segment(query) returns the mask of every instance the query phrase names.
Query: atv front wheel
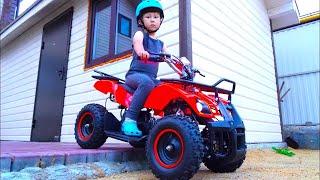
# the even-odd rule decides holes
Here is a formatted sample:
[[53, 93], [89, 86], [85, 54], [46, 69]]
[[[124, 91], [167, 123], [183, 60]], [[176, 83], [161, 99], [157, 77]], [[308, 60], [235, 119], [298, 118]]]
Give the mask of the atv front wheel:
[[107, 138], [104, 132], [104, 117], [106, 110], [102, 105], [96, 104], [89, 104], [82, 108], [77, 117], [74, 130], [77, 143], [83, 148], [86, 149], [95, 149], [101, 147], [105, 142]]
[[151, 129], [146, 146], [147, 158], [150, 166], [153, 173], [157, 178], [164, 179], [190, 179], [198, 170], [202, 161], [204, 154], [204, 149], [203, 140], [199, 131], [198, 125], [188, 117], [184, 116], [169, 115], [159, 120], [157, 124]]

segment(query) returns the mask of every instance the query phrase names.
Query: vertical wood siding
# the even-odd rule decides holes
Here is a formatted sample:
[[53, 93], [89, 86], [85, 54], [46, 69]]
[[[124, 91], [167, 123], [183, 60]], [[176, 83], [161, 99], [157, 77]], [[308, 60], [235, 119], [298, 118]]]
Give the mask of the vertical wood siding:
[[205, 74], [206, 78], [196, 78], [196, 81], [208, 84], [212, 84], [220, 78], [227, 78], [237, 82], [236, 92], [233, 101], [244, 121], [246, 128], [246, 139], [248, 143], [267, 142], [282, 142], [279, 113], [277, 99], [276, 84], [270, 27], [269, 20], [266, 9], [262, 0], [252, 1], [241, 1], [233, 0], [229, 1], [221, 0], [214, 1], [196, 0], [192, 0], [191, 8], [192, 16], [193, 64]]

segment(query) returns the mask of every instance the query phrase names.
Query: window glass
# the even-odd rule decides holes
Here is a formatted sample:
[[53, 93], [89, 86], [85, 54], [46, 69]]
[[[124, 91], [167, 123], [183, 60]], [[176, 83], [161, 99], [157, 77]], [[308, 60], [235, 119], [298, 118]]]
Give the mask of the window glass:
[[94, 1], [94, 14], [93, 18], [94, 20], [93, 24], [92, 51], [92, 59], [95, 59], [108, 55], [109, 51], [110, 35], [111, 13], [111, 5], [110, 7], [111, 1], [109, 0], [102, 0], [98, 1]]
[[118, 21], [119, 19], [118, 26], [118, 32], [123, 35], [127, 37], [131, 38], [131, 19], [128, 18], [120, 14], [119, 15]]
[[2, 16], [3, 3], [3, 1], [1, 0], [0, 3], [0, 13]]
[[98, 65], [117, 58], [121, 57], [126, 56], [132, 53], [132, 41], [133, 33], [137, 31], [138, 27], [137, 26], [135, 14], [135, 10], [140, 0], [90, 0], [89, 8], [90, 6], [89, 22], [87, 42], [86, 62], [85, 66], [86, 68]]
[[19, 16], [20, 15], [27, 10], [30, 6], [34, 4], [37, 0], [18, 0], [18, 5], [16, 16]]
[[121, 53], [132, 49], [132, 39], [133, 35], [137, 30], [137, 26], [136, 22], [135, 11], [136, 7], [140, 1], [136, 0], [120, 0], [118, 1], [117, 16], [117, 25], [116, 42], [115, 47], [116, 51], [116, 55]]

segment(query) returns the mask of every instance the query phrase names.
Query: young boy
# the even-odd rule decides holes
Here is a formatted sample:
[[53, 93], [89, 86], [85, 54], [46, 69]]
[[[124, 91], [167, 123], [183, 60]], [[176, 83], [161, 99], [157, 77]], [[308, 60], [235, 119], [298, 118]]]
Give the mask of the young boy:
[[126, 113], [125, 120], [123, 121], [121, 129], [124, 134], [130, 136], [142, 136], [142, 132], [138, 129], [137, 125], [137, 121], [139, 114], [140, 110], [142, 109], [146, 99], [151, 91], [157, 84], [159, 81], [156, 79], [158, 71], [159, 63], [157, 62], [152, 62], [148, 61], [150, 56], [149, 52], [156, 53], [165, 52], [166, 50], [163, 42], [157, 39], [156, 33], [160, 27], [163, 20], [164, 16], [163, 10], [161, 4], [156, 0], [143, 0], [137, 7], [136, 11], [136, 15], [138, 26], [144, 30], [142, 31], [137, 31], [133, 38], [133, 58], [131, 63], [130, 68], [126, 75], [126, 80], [125, 84], [135, 89], [131, 103]]

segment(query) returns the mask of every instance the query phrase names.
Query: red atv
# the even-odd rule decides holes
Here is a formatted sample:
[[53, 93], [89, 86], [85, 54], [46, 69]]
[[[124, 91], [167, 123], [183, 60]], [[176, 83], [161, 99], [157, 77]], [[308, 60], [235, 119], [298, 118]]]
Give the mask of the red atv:
[[[160, 84], [155, 87], [149, 95], [139, 116], [138, 123], [138, 127], [143, 133], [143, 137], [132, 137], [122, 134], [120, 129], [126, 109], [129, 107], [134, 89], [125, 85], [125, 81], [116, 77], [98, 71], [94, 71], [100, 76], [91, 76], [98, 80], [94, 85], [97, 90], [107, 95], [112, 102], [118, 103], [121, 110], [121, 120], [119, 120], [103, 106], [98, 104], [89, 104], [82, 108], [77, 117], [75, 127], [75, 137], [77, 142], [82, 148], [89, 149], [98, 148], [103, 145], [108, 137], [114, 138], [120, 140], [130, 143], [133, 147], [145, 147], [147, 159], [152, 170], [156, 177], [163, 179], [189, 179], [197, 172], [202, 161], [205, 166], [214, 172], [233, 172], [242, 165], [246, 154], [245, 131], [244, 125], [242, 120], [231, 102], [231, 94], [234, 94], [235, 88], [235, 82], [226, 79], [222, 79], [212, 85], [207, 85], [193, 82], [193, 78], [197, 73], [203, 76], [198, 70], [192, 68], [190, 64], [186, 58], [178, 58], [174, 56], [166, 54], [152, 54], [149, 60], [165, 62], [171, 67], [180, 75], [180, 79], [160, 79]], [[223, 83], [227, 83], [233, 87], [229, 90], [217, 87]], [[204, 127], [200, 132], [199, 125]], [[226, 96], [225, 100], [222, 96]]]

